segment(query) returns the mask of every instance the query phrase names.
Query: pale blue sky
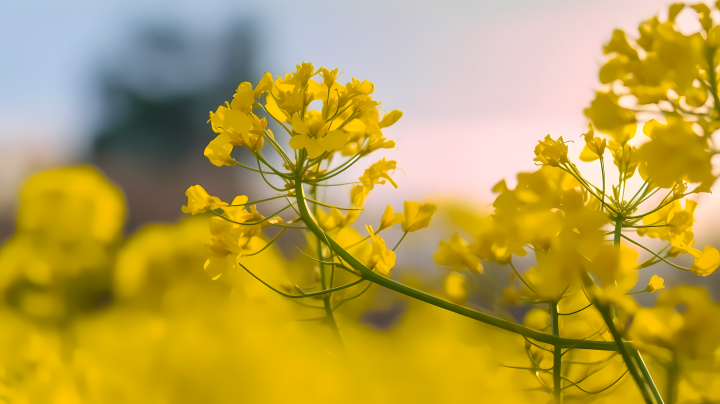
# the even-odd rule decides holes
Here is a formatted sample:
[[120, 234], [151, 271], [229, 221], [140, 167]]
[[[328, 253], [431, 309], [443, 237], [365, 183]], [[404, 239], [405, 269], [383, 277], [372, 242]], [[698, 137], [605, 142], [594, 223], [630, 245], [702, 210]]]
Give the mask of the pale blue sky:
[[[286, 73], [303, 60], [346, 71], [346, 75], [370, 80], [376, 84], [375, 98], [381, 100], [385, 109], [402, 109], [406, 115], [387, 135], [399, 139], [399, 150], [388, 151], [388, 158], [396, 158], [409, 175], [399, 180], [406, 192], [419, 196], [434, 192], [449, 192], [475, 198], [488, 198], [490, 187], [502, 177], [513, 177], [519, 169], [531, 169], [535, 141], [549, 133], [575, 139], [587, 128], [582, 112], [597, 86], [596, 73], [603, 59], [600, 49], [617, 26], [634, 33], [638, 23], [665, 9], [666, 1], [653, 0], [631, 1], [445, 1], [441, 2], [395, 1], [338, 2], [334, 1], [278, 1], [236, 2], [217, 0], [191, 1], [0, 1], [0, 184], [0, 204], [18, 178], [34, 167], [77, 159], [87, 148], [87, 139], [97, 122], [97, 101], [93, 76], [101, 63], [107, 63], [140, 24], [157, 21], [173, 24], [209, 41], [234, 21], [253, 21], [260, 37], [257, 71], [271, 69], [274, 74]], [[473, 173], [471, 182], [464, 176], [450, 176], [441, 167], [452, 167], [454, 172]], [[426, 164], [426, 155], [439, 149], [447, 153], [433, 153], [434, 164]]]

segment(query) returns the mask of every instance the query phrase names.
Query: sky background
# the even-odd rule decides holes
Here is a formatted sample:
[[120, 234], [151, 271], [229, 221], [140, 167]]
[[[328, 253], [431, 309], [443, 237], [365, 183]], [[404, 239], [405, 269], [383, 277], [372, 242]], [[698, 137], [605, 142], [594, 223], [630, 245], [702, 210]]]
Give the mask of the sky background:
[[[25, 177], [36, 170], [83, 161], [88, 156], [91, 137], [99, 125], [98, 67], [116, 65], [128, 69], [117, 56], [139, 26], [157, 24], [179, 27], [201, 45], [219, 38], [233, 26], [242, 25], [256, 33], [252, 68], [257, 71], [256, 84], [264, 70], [277, 75], [294, 70], [295, 64], [306, 61], [347, 72], [342, 77], [367, 79], [375, 84], [374, 98], [381, 101], [385, 110], [400, 109], [405, 113], [401, 121], [385, 132], [387, 137], [397, 139], [398, 149], [385, 152], [388, 159], [395, 159], [406, 174], [396, 175], [400, 190], [385, 186], [373, 192], [375, 201], [399, 203], [404, 199], [456, 197], [484, 206], [492, 200], [490, 188], [504, 177], [512, 187], [516, 172], [534, 170], [533, 160], [535, 142], [548, 134], [576, 141], [570, 152], [579, 153], [580, 134], [586, 131], [587, 121], [583, 113], [598, 86], [597, 73], [604, 59], [601, 50], [615, 28], [623, 28], [634, 37], [638, 23], [658, 13], [665, 15], [668, 2], [655, 0], [553, 1], [373, 1], [353, 2], [321, 1], [136, 1], [4, 1], [0, 1], [0, 210], [13, 212], [16, 191]], [[710, 210], [717, 202], [700, 204], [698, 220], [715, 219]], [[716, 234], [711, 226], [698, 226], [697, 235], [699, 242]], [[184, 83], [182, 74], [176, 77], [157, 77], [191, 88], [201, 79]], [[212, 66], [213, 53], [195, 62]], [[227, 99], [231, 98], [234, 88], [227, 88]]]

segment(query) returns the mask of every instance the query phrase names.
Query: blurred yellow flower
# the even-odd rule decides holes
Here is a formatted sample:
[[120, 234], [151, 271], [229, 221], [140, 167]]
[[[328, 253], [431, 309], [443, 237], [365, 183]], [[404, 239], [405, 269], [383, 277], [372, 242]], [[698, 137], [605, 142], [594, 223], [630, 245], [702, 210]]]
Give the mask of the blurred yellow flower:
[[596, 160], [601, 157], [604, 153], [606, 148], [607, 143], [607, 139], [602, 139], [594, 136], [594, 130], [590, 122], [588, 125], [588, 130], [583, 136], [585, 141], [585, 145], [579, 157], [581, 161], [592, 161]]
[[428, 227], [433, 215], [437, 210], [437, 205], [430, 203], [423, 203], [412, 201], [405, 201], [403, 210], [404, 214], [404, 219], [401, 226], [403, 231], [408, 232], [413, 232]]
[[31, 177], [21, 189], [17, 222], [17, 232], [31, 231], [56, 240], [72, 240], [94, 238], [103, 242], [110, 242], [120, 236], [125, 219], [126, 210], [123, 193], [117, 186], [109, 182], [100, 171], [93, 167], [81, 165], [42, 172]]
[[354, 206], [361, 207], [363, 206], [366, 198], [370, 190], [363, 185], [354, 185], [351, 189], [351, 202]]
[[445, 279], [443, 284], [445, 292], [449, 300], [455, 303], [459, 304], [463, 304], [466, 302], [468, 295], [466, 288], [466, 278], [462, 274], [455, 272], [449, 272]]
[[712, 167], [711, 160], [714, 154], [706, 148], [706, 139], [694, 132], [692, 127], [693, 123], [667, 117], [668, 123], [664, 124], [652, 120], [645, 124], [643, 131], [651, 140], [640, 147], [637, 153], [640, 161], [639, 174], [646, 180], [650, 178], [656, 186], [663, 188], [671, 188], [676, 184], [685, 181], [693, 183], [701, 183], [705, 186], [711, 186], [716, 178], [712, 173]]
[[384, 115], [383, 119], [379, 122], [379, 127], [382, 128], [389, 127], [396, 123], [403, 115], [402, 111], [396, 110], [394, 110]]
[[609, 135], [618, 143], [622, 145], [634, 137], [636, 130], [636, 119], [633, 112], [620, 106], [618, 102], [619, 97], [615, 93], [598, 91], [595, 99], [591, 104], [589, 108], [585, 109], [585, 114], [591, 121], [593, 126], [603, 133]]
[[322, 210], [317, 210], [316, 216], [318, 223], [323, 230], [329, 231], [341, 227], [348, 226], [355, 222], [359, 216], [360, 212], [359, 210], [353, 210], [349, 211], [345, 214], [343, 214], [336, 208], [332, 208], [329, 214], [327, 214]]
[[477, 273], [483, 273], [483, 267], [476, 256], [472, 254], [467, 242], [458, 235], [456, 232], [451, 238], [450, 242], [442, 241], [439, 242], [439, 247], [433, 256], [436, 263], [440, 265], [448, 265], [454, 267], [463, 266], [467, 267], [470, 271]]

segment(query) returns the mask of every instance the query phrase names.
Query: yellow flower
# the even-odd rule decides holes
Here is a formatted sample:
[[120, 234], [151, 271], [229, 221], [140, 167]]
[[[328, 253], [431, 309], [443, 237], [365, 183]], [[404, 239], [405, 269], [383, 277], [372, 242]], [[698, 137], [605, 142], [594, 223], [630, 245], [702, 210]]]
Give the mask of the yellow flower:
[[314, 71], [313, 63], [308, 62], [302, 62], [302, 64], [296, 66], [296, 71], [292, 73], [292, 78], [286, 81], [287, 84], [293, 84], [300, 87], [304, 87], [308, 82], [311, 77], [318, 73]]
[[336, 80], [338, 75], [338, 70], [337, 68], [333, 70], [329, 70], [322, 66], [319, 70], [322, 77], [325, 85], [328, 89], [332, 88], [332, 87]]
[[380, 225], [378, 229], [378, 233], [385, 229], [393, 226], [404, 221], [404, 217], [403, 213], [395, 213], [391, 205], [388, 205], [381, 219]]
[[72, 241], [86, 239], [95, 239], [104, 243], [114, 241], [121, 235], [126, 212], [124, 199], [122, 191], [108, 180], [99, 170], [90, 166], [81, 165], [47, 171], [34, 175], [25, 183], [20, 194], [19, 207], [16, 224], [17, 233], [31, 232], [39, 238]]
[[359, 210], [353, 210], [348, 212], [344, 215], [336, 208], [332, 208], [329, 214], [327, 214], [322, 210], [317, 210], [316, 218], [320, 227], [327, 231], [333, 230], [338, 227], [343, 227], [354, 223], [359, 216], [360, 212]]
[[655, 307], [639, 309], [628, 332], [629, 339], [641, 346], [659, 346], [692, 359], [712, 357], [713, 352], [718, 349], [720, 340], [720, 306], [711, 299], [707, 290], [699, 287], [685, 286], [678, 286], [659, 295]]
[[233, 149], [233, 145], [230, 142], [229, 136], [221, 132], [214, 140], [209, 143], [204, 152], [204, 154], [210, 161], [214, 165], [219, 167], [225, 165], [232, 166], [236, 164], [236, 161], [230, 156]]
[[694, 212], [697, 206], [697, 202], [693, 200], [686, 200], [685, 208], [681, 210], [680, 207], [680, 203], [676, 201], [675, 203], [671, 204], [673, 207], [669, 212], [667, 218], [667, 223], [672, 226], [671, 229], [672, 232], [680, 233], [693, 226], [695, 221]]
[[606, 148], [607, 143], [607, 139], [596, 138], [594, 135], [594, 130], [590, 122], [588, 125], [588, 133], [583, 134], [586, 144], [581, 153], [579, 157], [581, 161], [592, 161], [596, 160], [603, 155]]
[[247, 82], [242, 82], [238, 87], [233, 97], [231, 104], [232, 109], [248, 114], [251, 112], [252, 106], [255, 101], [255, 94], [252, 88], [251, 83]]
[[663, 188], [671, 188], [677, 183], [688, 182], [701, 183], [706, 186], [712, 185], [716, 178], [712, 173], [712, 165], [711, 161], [713, 154], [707, 147], [705, 138], [695, 133], [692, 128], [693, 123], [667, 117], [668, 124], [662, 124], [654, 120], [649, 121], [643, 128], [643, 132], [652, 139], [640, 147], [637, 154], [640, 161], [640, 173], [644, 180], [651, 178], [654, 185]]
[[592, 122], [595, 128], [602, 132], [611, 136], [617, 142], [623, 145], [635, 135], [637, 125], [634, 113], [631, 111], [622, 107], [618, 103], [619, 96], [612, 92], [604, 92], [598, 91], [594, 100], [589, 108], [585, 109], [584, 113]]
[[252, 126], [252, 120], [247, 113], [237, 110], [232, 109], [228, 103], [224, 106], [219, 106], [215, 113], [210, 112], [210, 118], [209, 120], [215, 133], [226, 133], [231, 140], [238, 142], [240, 141], [242, 135], [247, 135]]
[[392, 160], [386, 161], [384, 157], [383, 159], [371, 165], [359, 179], [368, 190], [372, 190], [375, 184], [385, 184], [386, 180], [381, 180], [381, 178], [387, 179], [396, 188], [398, 187], [394, 180], [389, 176], [388, 171], [394, 171], [396, 168], [396, 161]]
[[270, 91], [274, 83], [272, 76], [269, 72], [266, 72], [261, 79], [257, 86], [255, 90], [255, 96], [258, 97], [263, 93], [266, 93]]
[[536, 158], [533, 160], [539, 162], [544, 165], [549, 165], [553, 167], [558, 167], [560, 164], [568, 162], [567, 153], [568, 155], [568, 149], [562, 137], [559, 137], [558, 140], [553, 140], [548, 134], [544, 140], [539, 141], [539, 144], [536, 146], [535, 151]]
[[401, 227], [404, 232], [413, 232], [428, 227], [433, 215], [437, 210], [437, 206], [435, 204], [427, 203], [423, 204], [419, 202], [411, 201], [405, 201], [403, 210], [405, 217]]
[[379, 122], [379, 127], [382, 128], [388, 127], [392, 125], [398, 121], [403, 115], [402, 111], [396, 110], [394, 110], [384, 115], [383, 119]]
[[362, 207], [368, 194], [369, 194], [369, 189], [362, 185], [356, 185], [351, 188], [351, 202], [354, 206], [358, 207]]
[[468, 294], [466, 288], [466, 281], [465, 277], [461, 274], [456, 272], [450, 272], [447, 276], [444, 281], [444, 289], [449, 301], [459, 304], [463, 304], [466, 302]]
[[664, 279], [659, 277], [658, 275], [653, 275], [649, 282], [649, 283], [645, 289], [645, 291], [652, 293], [653, 292], [657, 290], [665, 288], [664, 283]]
[[237, 256], [232, 254], [214, 253], [206, 260], [203, 266], [204, 270], [212, 280], [218, 280], [222, 275], [229, 274], [227, 275], [234, 274], [237, 269]]
[[204, 212], [208, 209], [214, 210], [222, 206], [226, 206], [228, 203], [222, 202], [219, 198], [209, 195], [201, 185], [190, 186], [186, 192], [186, 196], [188, 197], [188, 205], [182, 207], [182, 213], [190, 213], [193, 215]]
[[298, 133], [290, 139], [289, 145], [295, 150], [306, 149], [310, 159], [316, 158], [326, 152], [330, 152], [343, 147], [348, 140], [348, 136], [343, 130], [337, 129], [328, 131], [330, 124], [328, 123], [321, 126], [314, 130], [299, 118], [297, 113], [292, 116], [292, 131]]
[[608, 244], [604, 244], [600, 248], [598, 252], [589, 265], [589, 270], [597, 275], [601, 282], [603, 287], [622, 288], [623, 292], [630, 289], [635, 283], [637, 279], [637, 260], [639, 253], [635, 250], [624, 245], [618, 246]]
[[467, 242], [456, 233], [452, 237], [450, 242], [440, 241], [438, 250], [433, 256], [436, 263], [440, 265], [447, 265], [455, 267], [460, 266], [465, 266], [471, 271], [477, 273], [483, 273], [483, 267], [476, 256], [472, 254]]
[[621, 175], [621, 180], [625, 180], [631, 178], [640, 164], [639, 155], [636, 148], [627, 144], [623, 145], [619, 143], [611, 141], [608, 147], [610, 150], [613, 157], [613, 161]]
[[700, 276], [707, 276], [713, 273], [720, 265], [720, 252], [716, 249], [706, 245], [702, 253], [695, 249], [690, 249], [690, 253], [695, 257], [692, 267], [692, 272]]
[[[228, 206], [225, 204], [222, 215], [227, 218], [235, 222], [243, 223], [252, 219], [254, 215], [246, 210], [245, 206]], [[240, 225], [231, 222], [217, 216], [213, 216], [210, 220], [210, 230], [211, 234], [216, 235], [224, 233], [236, 228], [240, 227]], [[244, 205], [248, 200], [248, 196], [238, 196], [233, 200], [231, 205]]]
[[368, 263], [368, 267], [375, 269], [381, 274], [385, 276], [389, 276], [389, 272], [394, 266], [396, 261], [396, 257], [395, 253], [387, 248], [385, 242], [381, 237], [376, 235], [370, 225], [366, 226], [372, 240], [372, 251]]
[[282, 219], [278, 217], [273, 218], [262, 223], [253, 225], [240, 224], [250, 222], [257, 222], [266, 218], [258, 213], [255, 205], [251, 206], [250, 212], [244, 206], [248, 200], [247, 196], [238, 196], [233, 201], [232, 205], [243, 205], [241, 206], [223, 206], [223, 217], [232, 220], [232, 222], [220, 217], [212, 217], [210, 223], [210, 231], [212, 235], [211, 243], [208, 247], [211, 256], [205, 261], [205, 270], [214, 281], [224, 274], [233, 274], [237, 267], [237, 261], [252, 249], [250, 245], [254, 239], [261, 235], [261, 229], [272, 224], [281, 223]]

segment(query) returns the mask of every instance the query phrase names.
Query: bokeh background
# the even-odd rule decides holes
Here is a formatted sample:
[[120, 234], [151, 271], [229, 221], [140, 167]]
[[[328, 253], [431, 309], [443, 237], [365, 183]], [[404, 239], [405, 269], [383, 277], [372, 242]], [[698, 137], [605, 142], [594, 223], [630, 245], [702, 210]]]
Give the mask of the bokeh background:
[[[206, 122], [208, 112], [229, 99], [240, 81], [257, 82], [265, 70], [277, 75], [294, 70], [294, 65], [306, 60], [345, 72], [343, 80], [351, 76], [372, 81], [377, 86], [373, 97], [383, 102], [383, 108], [404, 110], [404, 118], [388, 132], [388, 137], [398, 139], [398, 148], [384, 153], [407, 173], [396, 175], [400, 190], [386, 186], [374, 191], [368, 218], [376, 221], [387, 202], [399, 207], [404, 199], [457, 200], [483, 209], [492, 200], [491, 187], [504, 177], [512, 187], [517, 172], [533, 170], [534, 144], [547, 134], [577, 141], [587, 126], [583, 112], [598, 85], [597, 72], [604, 59], [601, 50], [616, 27], [632, 33], [639, 22], [659, 12], [665, 14], [668, 1], [454, 1], [432, 2], [404, 1], [153, 1], [128, 1], [0, 2], [0, 241], [12, 234], [18, 189], [29, 175], [40, 170], [85, 162], [96, 165], [124, 190], [129, 208], [128, 235], [145, 223], [178, 221], [186, 187], [198, 184], [224, 199], [258, 190], [260, 180], [238, 168], [213, 167], [201, 153], [213, 134]], [[423, 239], [408, 240], [407, 251], [400, 264], [430, 271], [437, 268], [430, 255], [439, 238], [448, 236], [440, 231]], [[697, 244], [718, 245], [717, 201], [707, 195], [698, 209]], [[682, 282], [710, 286], [717, 300], [720, 277], [702, 278], [657, 266], [669, 284]], [[690, 30], [695, 29], [685, 11], [678, 18]], [[580, 153], [578, 144], [571, 144], [571, 152]], [[346, 175], [350, 181], [362, 168]]]

